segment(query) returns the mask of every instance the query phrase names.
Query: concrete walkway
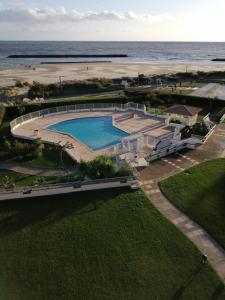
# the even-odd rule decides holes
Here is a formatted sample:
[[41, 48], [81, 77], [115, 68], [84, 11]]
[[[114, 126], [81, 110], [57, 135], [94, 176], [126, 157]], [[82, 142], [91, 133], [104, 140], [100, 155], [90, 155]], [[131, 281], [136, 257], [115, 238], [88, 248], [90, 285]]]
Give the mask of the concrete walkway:
[[201, 250], [201, 252], [207, 255], [209, 261], [224, 283], [225, 283], [225, 252], [221, 246], [200, 226], [185, 215], [179, 210], [171, 203], [169, 202], [161, 192], [156, 181], [143, 181], [140, 183], [142, 188], [155, 206], [183, 233]]
[[14, 171], [20, 173], [26, 174], [27, 175], [46, 176], [59, 176], [65, 173], [65, 170], [61, 168], [56, 168], [42, 167], [38, 167], [30, 166], [26, 164], [20, 163], [13, 163], [9, 162], [11, 163], [0, 163], [0, 170], [7, 170]]

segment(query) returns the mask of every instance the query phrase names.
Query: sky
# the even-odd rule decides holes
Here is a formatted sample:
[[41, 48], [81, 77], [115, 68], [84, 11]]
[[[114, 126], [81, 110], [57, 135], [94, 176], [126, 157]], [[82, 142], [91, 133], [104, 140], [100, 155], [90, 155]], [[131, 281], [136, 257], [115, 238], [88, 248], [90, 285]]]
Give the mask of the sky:
[[221, 41], [225, 42], [225, 20], [224, 16], [225, 6], [225, 0], [156, 0], [113, 0], [109, 1], [105, 0], [71, 0], [67, 1], [57, 0], [38, 0], [34, 1], [22, 0], [0, 0], [0, 40], [52, 40], [97, 41]]

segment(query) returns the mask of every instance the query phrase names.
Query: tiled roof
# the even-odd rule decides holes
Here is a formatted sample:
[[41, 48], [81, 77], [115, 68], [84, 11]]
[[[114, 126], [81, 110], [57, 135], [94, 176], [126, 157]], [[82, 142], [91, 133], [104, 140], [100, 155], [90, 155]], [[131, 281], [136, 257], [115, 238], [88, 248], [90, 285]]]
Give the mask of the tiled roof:
[[184, 105], [173, 105], [173, 106], [168, 108], [168, 109], [165, 110], [166, 113], [170, 113], [180, 115], [189, 116], [193, 116], [199, 113], [202, 109], [197, 107], [190, 106]]

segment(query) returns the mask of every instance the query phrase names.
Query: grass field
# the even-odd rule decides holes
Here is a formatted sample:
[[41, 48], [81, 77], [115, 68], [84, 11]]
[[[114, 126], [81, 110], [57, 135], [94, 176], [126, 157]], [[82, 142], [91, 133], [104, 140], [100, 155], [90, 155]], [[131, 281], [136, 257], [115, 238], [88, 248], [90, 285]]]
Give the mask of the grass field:
[[42, 167], [42, 166], [51, 168], [51, 167], [55, 168], [53, 167], [57, 167], [60, 165], [56, 163], [56, 161], [51, 160], [48, 158], [44, 156], [41, 156], [41, 157], [34, 159], [26, 163], [26, 165], [28, 165], [32, 167], [38, 167], [38, 166]]
[[123, 95], [119, 95], [116, 91], [115, 94], [111, 94], [107, 95], [108, 94], [88, 95], [83, 95], [72, 97], [59, 98], [51, 99], [47, 100], [47, 103], [58, 103], [71, 101], [72, 102], [77, 102], [84, 101], [85, 103], [88, 102], [99, 100], [99, 101], [104, 100], [112, 100], [112, 102], [115, 101], [121, 100], [126, 100], [126, 97]]
[[6, 183], [9, 182], [15, 184], [15, 187], [21, 187], [32, 186], [38, 183], [40, 185], [41, 183], [46, 184], [56, 183], [57, 181], [57, 177], [52, 176], [48, 177], [38, 176], [33, 176], [20, 173], [12, 171], [4, 170], [0, 170], [0, 190], [3, 189], [4, 189]]
[[117, 300], [186, 299], [191, 300], [224, 299], [225, 295], [224, 287], [210, 267], [201, 263], [201, 253], [170, 223], [159, 213], [141, 191], [133, 192], [126, 189], [108, 190], [41, 198], [0, 203], [0, 299], [7, 300], [62, 300], [76, 299]]
[[166, 197], [186, 214], [202, 226], [225, 248], [225, 159], [221, 158], [203, 163], [190, 169], [187, 171], [169, 178], [161, 182], [160, 185], [162, 191]]

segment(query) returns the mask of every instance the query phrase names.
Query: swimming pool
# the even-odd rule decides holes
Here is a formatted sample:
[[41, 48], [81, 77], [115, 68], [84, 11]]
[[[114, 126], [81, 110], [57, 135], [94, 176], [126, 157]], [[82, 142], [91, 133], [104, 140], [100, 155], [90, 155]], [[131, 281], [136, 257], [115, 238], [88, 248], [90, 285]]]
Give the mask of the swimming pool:
[[48, 129], [54, 131], [63, 133], [68, 134], [87, 146], [91, 149], [95, 151], [103, 149], [111, 146], [118, 143], [122, 138], [128, 136], [129, 134], [113, 126], [111, 117], [85, 117], [87, 118], [82, 118], [69, 120], [65, 121], [49, 126]]

